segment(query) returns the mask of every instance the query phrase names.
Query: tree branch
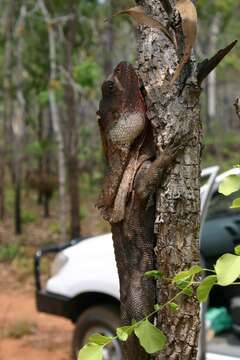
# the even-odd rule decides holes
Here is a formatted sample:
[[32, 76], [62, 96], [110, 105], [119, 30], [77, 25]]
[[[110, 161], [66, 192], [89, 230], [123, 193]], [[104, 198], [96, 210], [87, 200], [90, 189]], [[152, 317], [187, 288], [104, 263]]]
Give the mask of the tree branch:
[[219, 50], [210, 60], [206, 59], [198, 65], [197, 76], [198, 84], [201, 85], [202, 81], [208, 76], [210, 72], [216, 68], [217, 66], [232, 49], [236, 44], [238, 41], [236, 40], [230, 44], [223, 49]]
[[81, 97], [83, 97], [97, 112], [97, 106], [95, 102], [86, 94], [81, 86], [73, 79], [71, 75], [64, 67], [60, 65], [59, 68], [63, 77], [63, 83], [66, 84], [70, 84], [74, 90], [76, 94], [77, 94]]
[[234, 103], [234, 105], [238, 119], [240, 120], [240, 97], [237, 97]]

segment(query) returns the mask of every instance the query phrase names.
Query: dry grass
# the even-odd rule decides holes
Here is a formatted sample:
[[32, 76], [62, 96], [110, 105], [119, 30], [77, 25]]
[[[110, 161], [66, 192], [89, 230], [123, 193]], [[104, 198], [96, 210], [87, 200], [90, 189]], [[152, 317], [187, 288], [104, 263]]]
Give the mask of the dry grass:
[[36, 324], [27, 320], [18, 320], [14, 322], [7, 325], [7, 326], [3, 332], [2, 337], [7, 338], [19, 339], [25, 336], [34, 334], [35, 333], [37, 328]]

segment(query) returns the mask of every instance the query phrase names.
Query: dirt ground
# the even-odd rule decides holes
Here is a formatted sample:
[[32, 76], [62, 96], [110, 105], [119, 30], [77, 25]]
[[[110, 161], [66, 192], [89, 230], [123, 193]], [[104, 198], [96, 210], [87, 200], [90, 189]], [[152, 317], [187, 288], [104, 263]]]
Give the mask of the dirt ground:
[[70, 360], [70, 350], [73, 325], [70, 321], [57, 317], [44, 314], [38, 313], [35, 307], [34, 290], [33, 286], [31, 282], [19, 283], [14, 283], [12, 276], [9, 284], [5, 276], [10, 276], [11, 270], [4, 268], [2, 264], [0, 269], [1, 275], [0, 288], [1, 286], [0, 301], [0, 360], [41, 360], [45, 359], [52, 360]]
[[[72, 332], [74, 327], [72, 323], [66, 319], [37, 312], [35, 305], [34, 292], [33, 265], [33, 254], [38, 248], [47, 244], [59, 243], [58, 207], [56, 198], [51, 205], [51, 216], [48, 220], [42, 217], [42, 208], [37, 205], [35, 194], [28, 194], [24, 200], [23, 208], [25, 215], [34, 215], [35, 221], [23, 225], [23, 234], [19, 236], [14, 235], [13, 213], [8, 212], [4, 222], [0, 222], [0, 251], [5, 245], [10, 245], [10, 251], [12, 245], [18, 245], [18, 253], [15, 257], [10, 254], [5, 254], [4, 259], [0, 260], [0, 360], [70, 360], [70, 355]], [[94, 205], [94, 201], [90, 200], [85, 206], [86, 213], [84, 218], [81, 223], [82, 229], [82, 235], [93, 235], [109, 231], [107, 226], [102, 221]], [[42, 263], [43, 280], [49, 276], [51, 257], [47, 262]]]

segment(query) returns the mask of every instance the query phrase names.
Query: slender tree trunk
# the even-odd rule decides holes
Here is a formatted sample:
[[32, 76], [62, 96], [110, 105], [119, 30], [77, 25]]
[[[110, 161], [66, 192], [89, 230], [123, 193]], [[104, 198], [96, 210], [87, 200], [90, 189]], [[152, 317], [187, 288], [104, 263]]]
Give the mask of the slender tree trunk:
[[44, 212], [44, 216], [45, 218], [49, 218], [50, 216], [49, 206], [50, 196], [46, 194], [44, 194], [43, 201]]
[[5, 30], [4, 63], [4, 67], [3, 72], [4, 76], [3, 81], [4, 111], [2, 131], [2, 139], [0, 145], [1, 158], [0, 163], [0, 178], [1, 176], [0, 185], [0, 219], [3, 219], [5, 211], [4, 204], [4, 190], [5, 176], [6, 156], [10, 151], [11, 137], [11, 126], [13, 103], [11, 87], [12, 89], [12, 65], [13, 45], [12, 47], [13, 36], [14, 18], [13, 9], [15, 9], [16, 1], [12, 0], [8, 2], [6, 12], [5, 22], [4, 26]]
[[[38, 129], [37, 133], [38, 137], [38, 141], [41, 142], [43, 138], [43, 112], [44, 111], [40, 110], [38, 116]], [[40, 175], [43, 171], [43, 154], [40, 154], [38, 157], [38, 172]], [[42, 191], [39, 189], [37, 189], [37, 201], [38, 205], [42, 205], [43, 204], [43, 200]]]
[[[4, 203], [4, 187], [5, 171], [5, 167], [4, 150], [2, 145], [0, 148], [0, 221], [3, 221], [4, 219], [5, 210]], [[3, 130], [2, 128], [2, 132], [3, 134]]]
[[113, 67], [113, 63], [114, 43], [114, 30], [112, 14], [114, 13], [113, 0], [107, 0], [107, 3], [109, 20], [107, 24], [107, 30], [105, 34], [104, 49], [104, 73], [107, 77], [112, 71]]
[[[75, 90], [69, 80], [66, 89], [66, 101], [68, 117], [68, 165], [68, 179], [70, 202], [70, 234], [71, 238], [76, 238], [80, 236], [80, 204], [78, 158], [78, 133], [76, 117], [76, 103]], [[71, 78], [73, 77], [72, 70], [73, 72], [73, 52], [75, 44], [77, 20], [76, 16], [77, 10], [76, 11], [77, 5], [75, 0], [69, 0], [69, 13], [74, 16], [69, 20], [67, 25], [66, 46], [66, 65], [68, 73]]]
[[[53, 169], [51, 149], [47, 149], [44, 154], [43, 161], [43, 172], [50, 175], [55, 173], [54, 169]], [[44, 130], [44, 135], [46, 139], [50, 142], [52, 141], [54, 135], [52, 125], [50, 113], [49, 109], [45, 109], [44, 116], [47, 120], [47, 123]], [[46, 193], [43, 195], [44, 217], [46, 218], [50, 217], [50, 206], [51, 196], [54, 192], [55, 188], [53, 186], [52, 190], [52, 194]]]
[[[209, 74], [207, 81], [207, 85], [208, 113], [208, 130], [211, 131], [212, 123], [216, 117], [217, 109], [217, 86], [216, 69]], [[212, 21], [211, 26], [209, 30], [209, 47], [208, 45], [209, 54], [214, 54], [212, 53], [216, 52], [217, 42], [219, 34], [220, 20], [220, 14], [218, 13], [213, 17]]]
[[22, 5], [20, 10], [20, 14], [19, 19], [17, 23], [15, 31], [15, 35], [17, 40], [16, 53], [16, 60], [17, 60], [15, 76], [16, 82], [16, 99], [15, 104], [14, 115], [12, 121], [12, 126], [14, 138], [14, 167], [15, 189], [15, 231], [17, 235], [22, 234], [21, 209], [22, 168], [22, 151], [24, 131], [25, 105], [25, 101], [23, 91], [23, 59], [22, 59], [24, 43], [24, 32], [26, 12], [26, 6]]
[[[159, 285], [158, 294], [158, 303], [164, 303], [175, 295], [176, 289], [164, 279], [171, 277], [176, 273], [199, 262], [199, 254], [198, 245], [200, 200], [199, 191], [200, 185], [199, 181], [200, 167], [201, 124], [199, 116], [199, 93], [195, 93], [191, 85], [184, 87], [186, 79], [189, 75], [190, 65], [184, 67], [181, 78], [171, 88], [169, 83], [175, 70], [178, 59], [174, 48], [168, 40], [161, 34], [148, 28], [141, 28], [138, 35], [138, 59], [139, 71], [148, 94], [148, 116], [154, 129], [156, 146], [160, 149], [178, 138], [189, 138], [184, 152], [178, 156], [176, 165], [168, 171], [164, 182], [158, 192], [156, 209], [155, 230], [157, 244], [155, 248], [157, 265], [164, 274], [163, 279]], [[190, 360], [196, 359], [199, 329], [199, 305], [194, 298], [183, 296], [179, 302], [181, 306], [180, 310], [176, 313], [171, 312], [168, 308], [164, 308], [158, 315], [158, 326], [163, 330], [167, 337], [167, 347], [155, 358], [159, 360], [175, 360], [179, 359]], [[167, 15], [160, 6], [160, 1], [154, 0], [145, 0], [144, 4], [152, 15], [163, 22]], [[178, 37], [183, 43], [183, 36], [179, 27]], [[175, 5], [175, 1], [171, 1], [171, 5]]]
[[62, 240], [65, 241], [67, 237], [66, 224], [66, 196], [65, 192], [66, 176], [65, 159], [64, 146], [64, 142], [60, 123], [60, 119], [54, 86], [54, 84], [57, 78], [57, 73], [56, 40], [55, 36], [54, 25], [52, 21], [47, 8], [43, 0], [38, 0], [39, 6], [43, 14], [46, 24], [48, 32], [49, 49], [50, 71], [49, 99], [52, 121], [57, 143], [58, 147], [58, 156], [59, 178], [60, 207], [60, 222], [61, 228]]
[[20, 235], [22, 232], [22, 226], [21, 209], [21, 185], [20, 181], [16, 181], [15, 190], [15, 233], [16, 235]]

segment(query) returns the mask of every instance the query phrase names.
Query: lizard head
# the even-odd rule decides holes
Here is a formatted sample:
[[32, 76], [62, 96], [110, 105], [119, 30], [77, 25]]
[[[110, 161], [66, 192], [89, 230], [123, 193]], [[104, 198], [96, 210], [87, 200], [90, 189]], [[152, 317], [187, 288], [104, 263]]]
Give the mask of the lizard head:
[[140, 89], [140, 82], [137, 74], [135, 71], [134, 67], [126, 62], [121, 62], [116, 67], [113, 72], [102, 85], [102, 98], [99, 109], [100, 125], [104, 131], [108, 134], [112, 142], [122, 144], [131, 145], [135, 139], [141, 134], [145, 126], [145, 117], [146, 109], [144, 99]]

